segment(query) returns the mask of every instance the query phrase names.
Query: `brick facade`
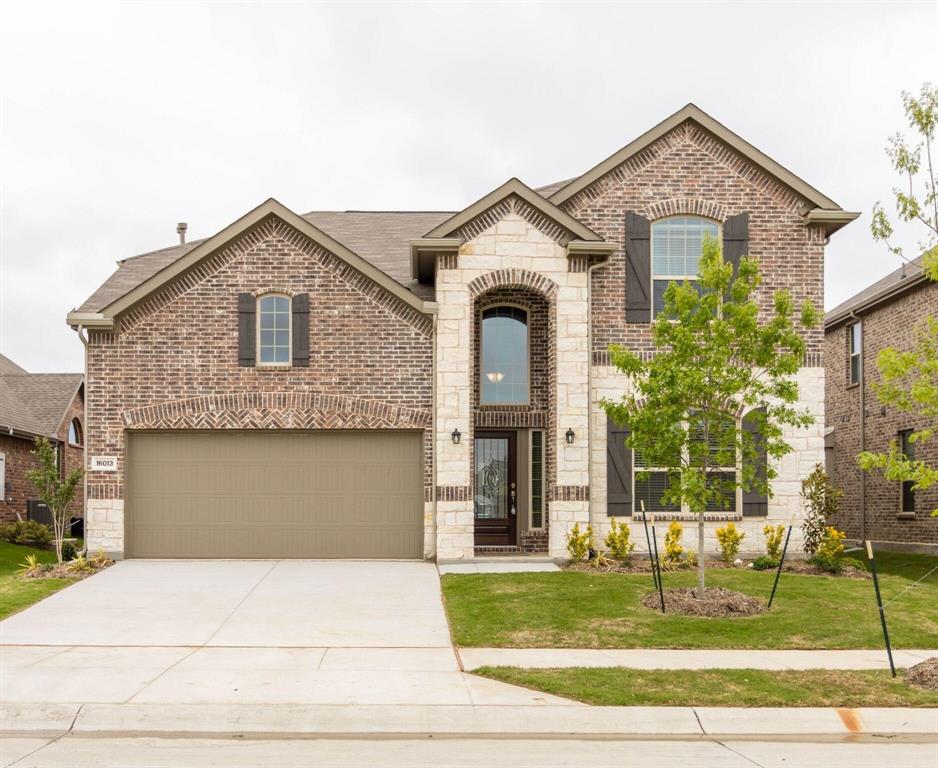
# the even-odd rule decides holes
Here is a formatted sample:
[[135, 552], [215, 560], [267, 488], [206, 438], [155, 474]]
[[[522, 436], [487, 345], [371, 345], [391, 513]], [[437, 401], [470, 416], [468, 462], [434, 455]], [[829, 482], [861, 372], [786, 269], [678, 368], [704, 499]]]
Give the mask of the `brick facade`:
[[[901, 543], [938, 544], [938, 519], [930, 516], [930, 511], [938, 507], [938, 487], [916, 493], [914, 515], [904, 515], [900, 508], [900, 487], [898, 483], [885, 480], [879, 472], [862, 473], [856, 465], [855, 457], [861, 450], [886, 451], [900, 430], [923, 428], [926, 420], [879, 403], [874, 390], [881, 377], [875, 360], [884, 348], [911, 349], [914, 343], [913, 330], [929, 315], [938, 317], [938, 284], [926, 282], [887, 302], [858, 314], [862, 322], [861, 384], [849, 384], [849, 349], [848, 329], [853, 320], [841, 322], [827, 329], [824, 342], [824, 356], [827, 375], [826, 391], [827, 425], [833, 429], [833, 445], [827, 466], [834, 482], [844, 490], [841, 518], [837, 523], [852, 537]], [[934, 439], [916, 447], [916, 457], [934, 465], [938, 462], [938, 443]], [[866, 412], [861, 420], [861, 401]]]

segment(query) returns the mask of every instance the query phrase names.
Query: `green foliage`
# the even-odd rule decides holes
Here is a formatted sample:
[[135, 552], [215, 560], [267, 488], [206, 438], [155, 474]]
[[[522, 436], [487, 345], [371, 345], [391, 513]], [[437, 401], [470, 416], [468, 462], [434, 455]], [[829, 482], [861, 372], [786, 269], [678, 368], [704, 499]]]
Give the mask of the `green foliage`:
[[[616, 345], [610, 351], [613, 364], [632, 381], [631, 389], [620, 401], [603, 400], [603, 406], [612, 420], [631, 426], [627, 444], [642, 456], [647, 466], [667, 468], [670, 482], [662, 502], [685, 506], [698, 517], [698, 537], [702, 536], [704, 509], [731, 505], [737, 488], [770, 494], [778, 460], [793, 449], [782, 437], [785, 427], [804, 428], [814, 421], [809, 412], [797, 409], [798, 387], [794, 377], [801, 367], [806, 344], [800, 331], [818, 322], [818, 311], [810, 302], [798, 307], [789, 292], [775, 292], [771, 311], [761, 314], [755, 295], [761, 281], [758, 261], [747, 257], [741, 258], [735, 278], [732, 265], [724, 261], [719, 243], [709, 237], [703, 245], [697, 284], [672, 282], [664, 294], [664, 310], [651, 327], [656, 352], [648, 359]], [[718, 468], [737, 465], [737, 455], [742, 457], [742, 470], [729, 482]], [[735, 420], [740, 413], [749, 413], [753, 431], [737, 429]], [[764, 472], [757, 471], [762, 448], [769, 458]], [[698, 587], [704, 587], [704, 558], [700, 558]]]
[[838, 514], [840, 502], [844, 493], [832, 484], [822, 464], [818, 463], [807, 477], [802, 480], [800, 493], [804, 510], [804, 516], [802, 524], [803, 546], [806, 553], [813, 554], [817, 552], [825, 533], [826, 528], [832, 517]]
[[636, 545], [631, 539], [631, 533], [629, 525], [625, 523], [620, 524], [612, 517], [610, 530], [605, 539], [605, 543], [609, 551], [610, 556], [624, 564], [629, 562], [631, 554], [634, 550]]
[[34, 521], [16, 521], [11, 523], [0, 525], [0, 539], [13, 544], [30, 546], [43, 547], [47, 546], [52, 540], [52, 531], [44, 524]]
[[54, 540], [58, 562], [62, 562], [62, 542], [69, 517], [68, 507], [74, 498], [77, 487], [83, 475], [83, 469], [75, 469], [63, 478], [59, 469], [54, 447], [46, 437], [37, 437], [35, 441], [35, 450], [31, 453], [39, 459], [39, 466], [26, 472], [26, 476], [36, 489], [38, 497], [47, 505], [52, 515]]
[[846, 534], [832, 526], [827, 526], [822, 537], [816, 553], [818, 557], [829, 560], [833, 560], [842, 557], [844, 550], [844, 542]]
[[774, 559], [770, 556], [759, 556], [752, 561], [752, 567], [756, 570], [766, 570], [778, 568], [779, 561], [778, 559]]
[[18, 569], [17, 573], [26, 576], [32, 575], [40, 572], [45, 568], [44, 564], [40, 563], [38, 555], [33, 553], [27, 555], [25, 560]]
[[738, 530], [733, 522], [729, 522], [727, 525], [716, 529], [715, 534], [721, 550], [721, 558], [724, 562], [731, 563], [735, 560], [739, 550], [741, 542], [745, 537], [745, 533]]
[[67, 562], [73, 559], [77, 553], [76, 545], [71, 541], [67, 540], [62, 542], [62, 558], [63, 562]]
[[778, 561], [781, 556], [782, 543], [785, 531], [785, 526], [781, 525], [776, 526], [768, 525], [764, 525], [763, 532], [766, 543], [766, 547], [768, 559]]
[[89, 573], [95, 571], [95, 566], [93, 562], [88, 560], [84, 554], [77, 554], [67, 565], [67, 569], [69, 573], [76, 574]]
[[684, 548], [682, 544], [683, 530], [683, 526], [677, 521], [672, 521], [670, 524], [664, 537], [664, 551], [663, 560], [666, 565], [673, 566], [680, 564], [684, 552]]
[[582, 562], [588, 557], [592, 544], [593, 530], [591, 524], [588, 524], [585, 530], [581, 532], [579, 523], [575, 523], [566, 536], [567, 549], [572, 562]]

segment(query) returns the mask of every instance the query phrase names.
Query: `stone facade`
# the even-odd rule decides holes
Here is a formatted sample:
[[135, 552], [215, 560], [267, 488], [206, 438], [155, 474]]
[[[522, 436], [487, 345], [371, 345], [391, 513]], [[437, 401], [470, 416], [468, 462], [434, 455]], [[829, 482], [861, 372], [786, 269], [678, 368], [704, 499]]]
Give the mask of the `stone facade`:
[[[855, 457], [862, 450], [887, 451], [891, 442], [897, 439], [900, 430], [923, 428], [927, 424], [923, 418], [880, 404], [874, 390], [881, 377], [876, 363], [879, 353], [885, 348], [911, 349], [914, 343], [914, 330], [927, 316], [938, 317], [938, 284], [926, 282], [868, 310], [859, 310], [859, 317], [862, 322], [861, 384], [849, 384], [849, 330], [851, 319], [826, 328], [824, 347], [824, 362], [827, 373], [826, 400], [831, 443], [828, 470], [834, 482], [844, 490], [841, 519], [837, 522], [851, 537], [908, 544], [938, 545], [938, 519], [929, 515], [938, 505], [938, 487], [916, 493], [914, 514], [903, 513], [900, 507], [900, 485], [884, 479], [880, 473], [862, 473], [856, 465]], [[938, 445], [934, 439], [916, 447], [916, 457], [934, 466], [938, 461]]]

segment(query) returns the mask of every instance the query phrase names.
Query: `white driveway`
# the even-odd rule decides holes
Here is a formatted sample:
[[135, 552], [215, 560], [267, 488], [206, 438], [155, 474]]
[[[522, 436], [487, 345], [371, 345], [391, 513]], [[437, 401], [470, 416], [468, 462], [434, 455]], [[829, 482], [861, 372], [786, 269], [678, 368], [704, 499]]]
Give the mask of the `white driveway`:
[[437, 569], [428, 563], [359, 561], [126, 561], [69, 588], [0, 623], [0, 702], [240, 704], [571, 704], [565, 700], [464, 674], [459, 669], [443, 610]]

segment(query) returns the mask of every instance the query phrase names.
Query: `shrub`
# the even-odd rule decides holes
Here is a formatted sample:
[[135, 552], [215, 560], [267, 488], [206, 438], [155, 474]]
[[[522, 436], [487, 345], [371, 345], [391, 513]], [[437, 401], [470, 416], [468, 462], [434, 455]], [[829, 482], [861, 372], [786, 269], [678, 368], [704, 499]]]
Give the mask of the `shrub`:
[[84, 554], [79, 554], [67, 564], [67, 570], [71, 573], [88, 573], [94, 571], [96, 566], [86, 558]]
[[805, 516], [802, 526], [804, 552], [810, 554], [816, 553], [824, 535], [824, 531], [831, 518], [838, 513], [843, 492], [832, 484], [822, 464], [818, 463], [811, 472], [802, 482], [800, 493], [805, 510]]
[[763, 531], [765, 538], [768, 559], [778, 560], [781, 556], [782, 541], [785, 529], [783, 525], [774, 526], [770, 525], [765, 525]]
[[843, 569], [843, 564], [841, 560], [837, 558], [831, 558], [818, 554], [814, 554], [808, 561], [817, 567], [821, 570], [834, 574], [839, 574]]
[[102, 568], [111, 563], [111, 560], [106, 556], [102, 550], [100, 550], [92, 557], [91, 561], [93, 565], [96, 569]]
[[726, 526], [716, 529], [715, 533], [721, 549], [721, 557], [724, 562], [730, 563], [734, 561], [739, 550], [741, 542], [745, 537], [745, 533], [737, 529], [734, 523], [730, 522]]
[[684, 549], [682, 545], [683, 527], [678, 521], [672, 521], [670, 524], [664, 537], [664, 559], [665, 563], [672, 566], [679, 564], [684, 553]]
[[841, 565], [845, 568], [852, 568], [861, 571], [868, 571], [867, 564], [863, 561], [853, 557], [841, 557], [840, 560]]
[[20, 566], [17, 572], [22, 575], [27, 576], [33, 575], [39, 573], [44, 569], [42, 564], [38, 561], [38, 556], [35, 553], [27, 555], [26, 559]]
[[34, 521], [28, 520], [26, 521], [17, 521], [0, 526], [0, 539], [14, 544], [41, 547], [46, 547], [52, 540], [52, 531], [47, 525]]
[[575, 523], [567, 535], [566, 539], [568, 551], [573, 562], [581, 562], [587, 558], [592, 547], [592, 542], [593, 532], [592, 527], [589, 523], [584, 532], [580, 530], [579, 523]]
[[820, 557], [829, 560], [839, 559], [842, 555], [844, 550], [844, 541], [846, 534], [832, 526], [826, 526], [820, 542], [815, 553]]
[[698, 556], [696, 550], [688, 549], [685, 555], [685, 563], [686, 567], [691, 568], [696, 568], [699, 564]]
[[64, 563], [73, 559], [77, 553], [77, 550], [74, 542], [66, 540], [62, 542], [62, 559]]
[[761, 556], [754, 559], [751, 564], [754, 570], [768, 570], [777, 568], [779, 563], [778, 559], [773, 559], [767, 556]]
[[631, 539], [631, 533], [629, 525], [625, 523], [620, 524], [613, 518], [611, 521], [611, 528], [605, 540], [606, 545], [612, 558], [626, 564], [629, 562], [631, 553], [634, 551], [636, 545]]

